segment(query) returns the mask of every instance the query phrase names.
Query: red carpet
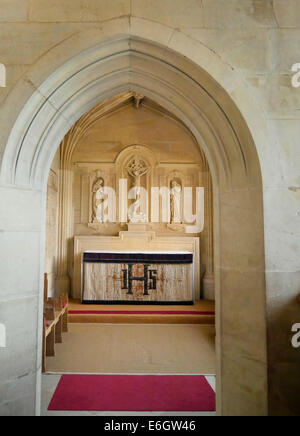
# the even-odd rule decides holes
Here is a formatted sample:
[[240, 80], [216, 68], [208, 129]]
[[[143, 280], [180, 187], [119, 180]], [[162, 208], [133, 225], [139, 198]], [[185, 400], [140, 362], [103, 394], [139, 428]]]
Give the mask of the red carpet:
[[215, 312], [203, 311], [161, 311], [163, 310], [157, 311], [141, 311], [135, 310], [137, 311], [115, 310], [69, 310], [69, 315], [89, 315], [87, 314], [94, 315], [100, 314], [106, 315], [104, 314], [111, 315], [127, 315], [125, 314], [132, 315], [199, 315], [211, 315], [211, 316], [215, 315]]
[[215, 412], [215, 394], [204, 376], [174, 376], [168, 375], [158, 376], [108, 375], [63, 375], [49, 406], [48, 410], [53, 411], [127, 411], [146, 412], [154, 411], [169, 412], [173, 411], [211, 412]]

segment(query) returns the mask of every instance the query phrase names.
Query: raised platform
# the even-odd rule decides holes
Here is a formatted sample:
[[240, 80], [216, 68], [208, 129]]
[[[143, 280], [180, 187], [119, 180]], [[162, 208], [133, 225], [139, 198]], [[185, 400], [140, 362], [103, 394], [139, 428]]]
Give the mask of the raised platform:
[[161, 306], [153, 305], [106, 305], [91, 305], [81, 304], [80, 300], [70, 300], [69, 307], [69, 323], [105, 323], [128, 324], [202, 324], [213, 325], [215, 322], [215, 303], [212, 301], [202, 300], [197, 302], [191, 306], [179, 306], [167, 305]]

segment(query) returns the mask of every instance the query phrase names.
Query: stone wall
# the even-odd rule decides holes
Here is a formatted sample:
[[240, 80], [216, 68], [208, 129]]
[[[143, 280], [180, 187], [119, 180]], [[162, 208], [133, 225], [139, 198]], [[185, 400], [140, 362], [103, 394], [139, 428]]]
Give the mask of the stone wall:
[[[151, 198], [150, 193], [151, 187], [169, 187], [169, 177], [179, 177], [184, 186], [199, 187], [205, 187], [206, 207], [212, 208], [212, 195], [207, 186], [208, 170], [207, 164], [193, 136], [179, 121], [173, 118], [156, 105], [144, 99], [139, 108], [135, 108], [135, 102], [131, 100], [102, 118], [96, 118], [77, 142], [72, 154], [70, 170], [73, 174], [72, 195], [68, 195], [66, 186], [62, 187], [61, 198], [63, 202], [71, 200], [69, 220], [72, 230], [69, 235], [61, 238], [73, 240], [74, 236], [92, 235], [115, 236], [125, 229], [121, 223], [117, 222], [100, 226], [91, 226], [91, 194], [92, 184], [97, 174], [104, 178], [105, 185], [113, 188], [117, 194], [117, 206], [119, 202], [117, 177], [122, 177], [116, 161], [121, 153], [135, 145], [139, 145], [145, 148], [155, 162], [155, 167], [151, 172], [149, 178], [151, 186], [147, 187], [149, 195], [149, 222], [151, 222]], [[205, 211], [206, 215], [204, 231], [197, 235], [185, 234], [185, 227], [169, 229], [167, 224], [157, 223], [151, 223], [151, 229], [159, 236], [196, 236], [201, 237], [201, 282], [208, 269], [208, 244], [209, 230], [213, 228], [209, 211]], [[68, 251], [68, 271], [72, 285], [71, 293], [76, 299], [81, 297], [74, 293], [73, 273], [74, 263], [74, 251], [73, 244], [69, 244]], [[213, 285], [210, 290], [202, 284], [201, 298], [214, 299]], [[53, 252], [53, 237], [48, 239], [46, 252]], [[49, 203], [47, 210], [47, 216], [52, 213], [49, 209], [53, 203]], [[213, 265], [212, 253], [210, 253], [209, 263]], [[88, 120], [90, 114], [86, 114], [84, 119]], [[95, 109], [90, 111], [91, 119]], [[51, 259], [47, 256], [48, 264]], [[57, 290], [65, 292], [67, 289]], [[68, 142], [68, 134], [65, 141]], [[65, 239], [62, 243], [67, 244]], [[160, 221], [162, 216], [160, 211]]]
[[59, 192], [60, 170], [60, 150], [58, 150], [51, 167], [47, 187], [47, 199], [46, 222], [46, 243], [45, 266], [45, 272], [48, 276], [48, 297], [55, 297], [55, 284], [57, 275], [58, 261], [58, 246], [59, 214]]
[[[258, 114], [248, 110], [252, 105], [237, 88], [233, 75], [248, 89], [269, 134], [269, 141], [257, 146], [262, 169], [264, 192], [265, 241], [267, 288], [267, 303], [269, 342], [268, 346], [270, 393], [270, 414], [299, 414], [299, 363], [300, 359], [299, 350], [293, 349], [290, 344], [292, 323], [299, 322], [299, 306], [295, 300], [300, 291], [300, 236], [299, 232], [300, 166], [299, 140], [300, 134], [300, 90], [291, 86], [291, 65], [300, 62], [299, 46], [300, 38], [300, 12], [298, 0], [90, 0], [84, 3], [78, 0], [0, 0], [0, 61], [7, 66], [7, 87], [0, 90], [0, 154], [4, 150], [10, 130], [21, 108], [39, 84], [71, 56], [77, 54], [115, 25], [116, 32], [132, 34], [153, 40], [180, 52], [200, 65], [221, 83], [239, 104], [242, 113], [251, 127], [258, 123]], [[0, 311], [12, 332], [12, 345], [20, 351], [15, 370], [1, 364], [1, 392], [5, 392], [0, 407], [2, 413], [34, 413], [34, 375], [36, 343], [33, 338], [20, 344], [22, 322], [29, 321], [33, 331], [38, 311], [37, 295], [40, 284], [38, 271], [34, 270], [22, 287], [14, 286], [15, 274], [5, 260], [7, 253], [1, 255], [1, 296]], [[0, 228], [10, 233], [9, 243], [12, 257], [26, 244], [38, 246], [40, 241], [38, 216], [31, 219], [31, 211], [26, 209], [29, 202], [41, 210], [44, 202], [40, 192], [25, 191], [23, 196], [11, 187], [2, 186], [1, 196], [10, 199], [0, 220]], [[222, 76], [224, 71], [213, 70], [210, 56], [201, 56], [205, 52], [217, 57], [232, 74]], [[46, 61], [38, 74], [30, 72], [42, 57]], [[14, 353], [0, 350], [6, 362], [17, 359]], [[12, 322], [15, 312], [19, 310], [26, 319]], [[7, 235], [1, 232], [1, 247], [7, 247]], [[260, 136], [260, 126], [251, 130], [255, 140]], [[27, 260], [19, 265], [23, 271]]]

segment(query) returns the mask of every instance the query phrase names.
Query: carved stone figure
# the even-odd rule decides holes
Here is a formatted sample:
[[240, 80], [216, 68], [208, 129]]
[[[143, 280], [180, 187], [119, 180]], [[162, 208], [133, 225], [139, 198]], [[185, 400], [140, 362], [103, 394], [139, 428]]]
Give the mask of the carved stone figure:
[[142, 190], [141, 181], [141, 177], [147, 174], [150, 169], [143, 160], [136, 156], [129, 163], [127, 167], [127, 171], [129, 175], [133, 178], [132, 189], [134, 190], [135, 198], [134, 203], [130, 206], [129, 213], [129, 218], [132, 223], [142, 222], [146, 222], [146, 216], [143, 212], [138, 212], [141, 204], [141, 188]]
[[127, 167], [127, 171], [128, 173], [134, 180], [133, 186], [136, 187], [140, 187], [141, 185], [141, 177], [147, 174], [150, 168], [147, 166], [145, 162], [138, 157], [136, 155], [129, 163]]
[[171, 181], [171, 199], [170, 203], [171, 207], [171, 224], [181, 224], [182, 222], [182, 187], [180, 183], [176, 180], [175, 179]]
[[98, 178], [95, 182], [92, 189], [92, 201], [93, 213], [92, 222], [95, 223], [103, 223], [104, 221], [104, 209], [103, 204], [105, 196], [104, 187], [104, 179], [102, 178]]
[[137, 110], [139, 108], [142, 101], [145, 97], [144, 95], [136, 93], [133, 93], [133, 95], [135, 102], [135, 106]]

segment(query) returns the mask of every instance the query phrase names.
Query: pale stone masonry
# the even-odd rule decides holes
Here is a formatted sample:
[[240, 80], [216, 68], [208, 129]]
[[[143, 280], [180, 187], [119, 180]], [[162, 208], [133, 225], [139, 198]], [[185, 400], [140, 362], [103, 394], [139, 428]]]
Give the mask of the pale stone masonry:
[[[87, 64], [89, 50], [98, 49], [101, 59], [116, 53], [109, 43], [119, 41], [122, 52], [138, 50], [149, 53], [151, 58], [161, 59], [165, 56], [186, 74], [177, 87], [188, 98], [192, 85], [185, 83], [186, 77], [198, 77], [202, 87], [214, 96], [238, 132], [241, 147], [248, 150], [247, 183], [233, 171], [235, 185], [234, 192], [220, 193], [222, 247], [230, 246], [220, 265], [221, 285], [238, 288], [240, 293], [229, 295], [230, 303], [222, 300], [223, 313], [219, 307], [218, 336], [221, 344], [218, 359], [223, 362], [222, 387], [219, 391], [219, 414], [299, 414], [300, 370], [300, 351], [291, 347], [291, 329], [293, 324], [300, 321], [300, 312], [297, 297], [300, 292], [300, 110], [300, 88], [291, 87], [292, 65], [300, 62], [300, 0], [86, 0], [0, 0], [0, 62], [7, 66], [7, 88], [0, 88], [0, 158], [3, 163], [0, 174], [0, 323], [6, 324], [7, 348], [0, 348], [0, 415], [39, 414], [41, 333], [39, 328], [41, 307], [45, 211], [45, 183], [40, 174], [49, 170], [49, 162], [64, 135], [83, 113], [66, 113], [62, 95], [49, 99], [48, 92], [63, 83], [63, 77]], [[47, 120], [49, 129], [51, 117], [58, 113], [68, 126], [66, 130], [57, 128], [45, 147], [34, 151], [35, 140], [43, 135], [35, 126], [31, 140], [24, 133], [41, 101], [45, 102], [43, 112], [39, 112], [39, 124]], [[174, 85], [176, 81], [155, 63], [153, 69], [149, 68], [156, 78], [152, 83], [159, 98], [167, 100], [167, 94], [159, 80], [163, 77]], [[177, 96], [172, 102], [186, 112], [181, 117], [199, 124], [199, 114], [184, 107], [184, 102]], [[126, 61], [134, 71], [147, 69], [142, 61], [124, 57], [117, 60], [123, 68]], [[235, 149], [228, 130], [224, 138], [231, 163], [235, 162]], [[264, 224], [261, 219], [260, 184], [258, 166], [262, 173]], [[219, 157], [214, 148], [209, 162], [217, 162], [213, 176], [217, 178]], [[72, 83], [65, 90], [72, 98], [80, 88]], [[265, 321], [268, 333], [267, 361], [265, 353]], [[216, 115], [211, 118], [216, 120], [216, 130], [224, 124]], [[149, 42], [150, 48], [140, 48], [140, 40]], [[24, 113], [23, 108], [33, 94], [34, 99]], [[96, 93], [104, 98], [106, 93], [98, 86]], [[251, 135], [258, 154], [258, 160], [251, 146]], [[231, 268], [237, 273], [233, 278], [226, 275]], [[267, 371], [269, 381], [268, 396], [265, 375]], [[232, 328], [235, 321], [238, 326], [239, 335]], [[230, 378], [235, 385], [230, 395]], [[247, 259], [247, 250], [256, 255]], [[264, 264], [266, 273], [266, 294], [264, 283]], [[248, 313], [249, 323], [241, 321]], [[251, 332], [250, 313], [254, 315]], [[211, 77], [219, 84], [212, 85]]]

